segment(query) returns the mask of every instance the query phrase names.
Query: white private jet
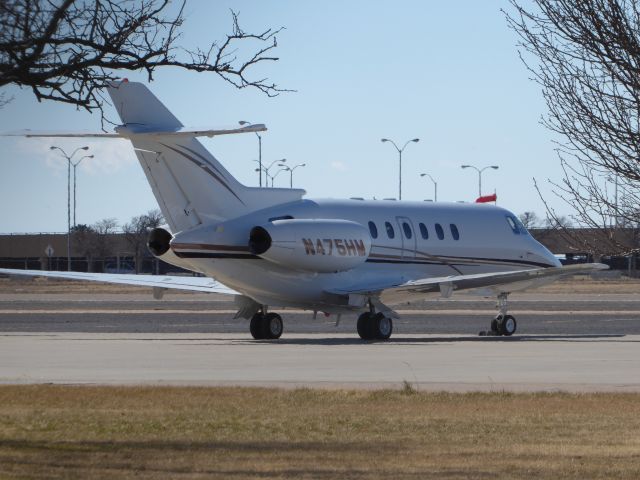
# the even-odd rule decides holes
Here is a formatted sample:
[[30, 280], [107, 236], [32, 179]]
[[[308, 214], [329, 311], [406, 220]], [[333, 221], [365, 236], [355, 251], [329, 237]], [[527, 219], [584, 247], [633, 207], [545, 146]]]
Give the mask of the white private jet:
[[305, 190], [249, 187], [240, 184], [195, 138], [266, 130], [263, 124], [224, 130], [186, 128], [143, 84], [124, 81], [112, 84], [108, 91], [123, 123], [112, 133], [86, 133], [24, 132], [19, 135], [55, 137], [116, 137], [130, 140], [169, 227], [152, 229], [147, 243], [152, 254], [168, 263], [205, 275], [200, 277], [104, 274], [0, 269], [1, 273], [46, 276], [155, 287], [154, 294], [169, 288], [236, 295], [237, 316], [250, 319], [250, 334], [256, 339], [278, 339], [283, 331], [283, 320], [270, 307], [288, 307], [335, 314], [359, 313], [356, 330], [363, 340], [389, 340], [397, 314], [389, 306], [434, 296], [450, 297], [454, 291], [469, 290], [482, 295], [497, 295], [499, 312], [491, 322], [490, 334], [511, 336], [516, 330], [516, 319], [507, 312], [508, 293], [546, 284], [563, 276], [608, 268], [600, 263], [563, 267], [548, 250], [531, 237], [515, 215], [505, 209], [490, 205], [384, 201], [304, 199]]

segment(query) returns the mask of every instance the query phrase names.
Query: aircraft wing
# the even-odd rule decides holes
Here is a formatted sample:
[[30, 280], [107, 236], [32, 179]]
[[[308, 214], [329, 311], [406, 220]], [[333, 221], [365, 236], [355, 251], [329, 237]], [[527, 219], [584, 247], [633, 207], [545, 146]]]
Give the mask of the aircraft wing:
[[608, 269], [607, 265], [596, 263], [590, 264], [579, 264], [562, 267], [541, 268], [504, 272], [500, 272], [427, 278], [389, 285], [354, 285], [353, 287], [330, 290], [329, 293], [345, 295], [359, 295], [378, 298], [382, 303], [394, 304], [420, 299], [433, 294], [438, 294], [444, 297], [450, 297], [454, 291], [466, 290], [483, 295], [496, 295], [503, 292], [511, 292], [534, 288], [566, 276]]
[[222, 294], [239, 295], [239, 293], [212, 279], [207, 277], [176, 276], [158, 275], [114, 274], [75, 272], [5, 269], [0, 268], [0, 273], [12, 275], [39, 276], [75, 280], [81, 280], [116, 284], [120, 284], [167, 289], [173, 289]]

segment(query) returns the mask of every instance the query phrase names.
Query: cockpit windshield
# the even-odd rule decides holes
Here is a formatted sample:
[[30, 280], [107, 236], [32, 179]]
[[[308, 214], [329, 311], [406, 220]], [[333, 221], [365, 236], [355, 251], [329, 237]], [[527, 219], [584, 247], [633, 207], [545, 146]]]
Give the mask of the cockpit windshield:
[[514, 234], [530, 235], [525, 227], [520, 220], [516, 217], [512, 215], [507, 215], [506, 218], [507, 221]]

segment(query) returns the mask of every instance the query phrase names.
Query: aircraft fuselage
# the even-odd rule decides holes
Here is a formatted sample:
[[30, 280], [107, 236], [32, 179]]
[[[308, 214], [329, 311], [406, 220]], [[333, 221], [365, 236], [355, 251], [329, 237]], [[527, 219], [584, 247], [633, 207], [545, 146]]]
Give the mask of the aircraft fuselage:
[[[558, 260], [544, 247], [532, 238], [512, 213], [500, 207], [474, 204], [349, 200], [314, 200], [306, 199], [254, 212], [241, 217], [176, 234], [170, 246], [180, 266], [198, 271], [214, 278], [263, 304], [285, 307], [298, 307], [330, 312], [352, 311], [362, 307], [349, 304], [348, 298], [331, 293], [355, 285], [398, 284], [428, 277], [442, 277], [560, 266]], [[287, 240], [280, 248], [297, 256], [295, 262], [275, 263], [253, 252], [248, 240], [254, 227], [284, 224], [302, 219], [346, 221], [351, 223], [319, 223], [314, 231], [311, 224], [309, 234]], [[321, 271], [324, 264], [336, 265], [335, 271]], [[355, 262], [356, 266], [339, 271], [343, 262], [348, 266]], [[305, 268], [311, 262], [317, 262], [318, 268]], [[350, 228], [352, 223], [360, 228]], [[296, 262], [303, 267], [295, 268]]]

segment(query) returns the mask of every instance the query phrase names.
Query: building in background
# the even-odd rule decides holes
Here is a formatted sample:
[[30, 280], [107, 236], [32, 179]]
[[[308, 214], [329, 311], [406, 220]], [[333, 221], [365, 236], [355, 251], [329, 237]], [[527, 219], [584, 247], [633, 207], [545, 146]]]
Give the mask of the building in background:
[[[168, 264], [155, 258], [144, 248], [144, 254], [136, 261], [135, 248], [123, 233], [101, 235], [98, 239], [91, 239], [95, 244], [92, 249], [87, 246], [88, 241], [78, 235], [72, 243], [71, 258], [72, 271], [112, 273], [193, 273]], [[535, 238], [557, 256], [563, 264], [602, 262], [619, 271], [630, 276], [639, 276], [637, 270], [639, 255], [616, 256], [608, 254], [608, 247], [604, 241], [599, 241], [599, 231], [592, 229], [571, 228], [566, 230], [549, 228], [534, 228], [529, 231]], [[39, 233], [37, 234], [10, 234], [0, 235], [0, 268], [55, 270], [67, 270], [66, 244], [67, 238], [66, 233]], [[623, 238], [636, 238], [638, 234], [637, 229], [619, 228], [619, 235]], [[581, 250], [576, 239], [584, 239], [584, 245], [591, 245], [589, 249], [585, 248]], [[629, 252], [635, 250], [630, 244]], [[78, 240], [86, 240], [82, 245]]]

